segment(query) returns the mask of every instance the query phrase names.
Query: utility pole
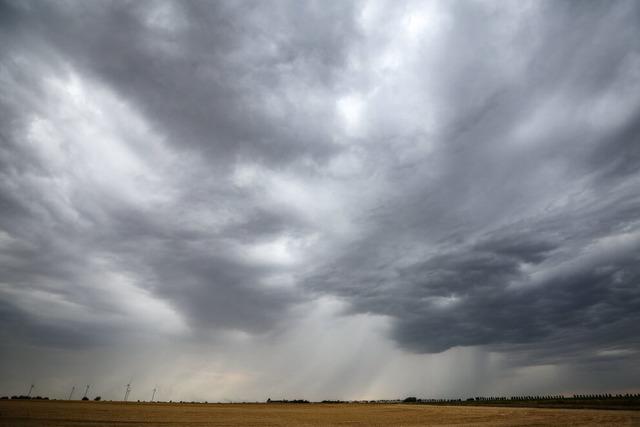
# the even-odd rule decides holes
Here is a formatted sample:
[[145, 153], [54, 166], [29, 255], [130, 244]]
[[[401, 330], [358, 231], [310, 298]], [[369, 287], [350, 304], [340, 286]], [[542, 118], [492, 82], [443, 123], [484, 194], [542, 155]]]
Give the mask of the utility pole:
[[90, 385], [86, 385], [85, 392], [83, 398], [87, 397], [87, 394], [90, 387]]
[[153, 391], [151, 402], [153, 402], [155, 397], [156, 392], [156, 388], [154, 388]]
[[129, 383], [128, 385], [127, 383], [126, 388], [124, 399], [125, 403], [127, 401], [129, 394], [131, 390], [131, 387]]
[[69, 393], [68, 400], [71, 400], [73, 394], [75, 390], [75, 386], [76, 385], [72, 386], [71, 392]]
[[34, 388], [34, 384], [31, 384], [28, 392], [27, 397], [30, 397], [33, 389]]

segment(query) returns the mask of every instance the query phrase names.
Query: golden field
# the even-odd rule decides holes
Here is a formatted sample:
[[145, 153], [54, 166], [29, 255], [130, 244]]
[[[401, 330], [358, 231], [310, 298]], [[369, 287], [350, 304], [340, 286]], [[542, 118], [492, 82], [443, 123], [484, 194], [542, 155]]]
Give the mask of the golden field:
[[193, 404], [51, 401], [15, 401], [0, 401], [0, 426], [14, 427], [27, 426], [39, 427], [86, 426], [98, 427], [109, 426], [145, 427], [154, 426], [311, 426], [538, 426], [544, 425], [563, 426], [640, 426], [640, 411], [629, 411], [519, 408], [390, 404]]

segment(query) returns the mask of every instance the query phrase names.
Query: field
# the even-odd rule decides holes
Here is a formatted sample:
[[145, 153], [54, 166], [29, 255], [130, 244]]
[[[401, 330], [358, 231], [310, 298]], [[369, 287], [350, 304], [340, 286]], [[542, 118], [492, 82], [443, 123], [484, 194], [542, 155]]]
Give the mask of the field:
[[0, 401], [0, 426], [7, 427], [110, 426], [144, 427], [155, 426], [189, 427], [196, 426], [416, 426], [422, 425], [445, 426], [534, 426], [543, 425], [568, 426], [640, 426], [640, 411], [625, 411], [570, 409], [511, 408], [497, 407], [417, 405], [393, 404], [192, 404], [44, 401], [15, 401]]

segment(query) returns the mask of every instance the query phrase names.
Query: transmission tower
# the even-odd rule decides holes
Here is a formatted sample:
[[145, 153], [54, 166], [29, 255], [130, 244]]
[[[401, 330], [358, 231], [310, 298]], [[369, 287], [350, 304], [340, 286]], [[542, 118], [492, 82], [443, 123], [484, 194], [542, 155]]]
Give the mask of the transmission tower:
[[33, 389], [35, 387], [34, 384], [31, 384], [28, 392], [27, 397], [30, 397]]
[[83, 398], [87, 397], [88, 391], [90, 387], [90, 385], [86, 385], [86, 386]]
[[154, 400], [157, 389], [157, 388], [154, 387], [152, 395], [151, 402], [155, 401]]
[[126, 389], [124, 397], [124, 401], [126, 402], [130, 393], [131, 389], [131, 387], [129, 383], [126, 385]]
[[68, 400], [71, 400], [73, 394], [75, 390], [75, 386], [76, 385], [72, 386], [71, 392], [69, 393]]

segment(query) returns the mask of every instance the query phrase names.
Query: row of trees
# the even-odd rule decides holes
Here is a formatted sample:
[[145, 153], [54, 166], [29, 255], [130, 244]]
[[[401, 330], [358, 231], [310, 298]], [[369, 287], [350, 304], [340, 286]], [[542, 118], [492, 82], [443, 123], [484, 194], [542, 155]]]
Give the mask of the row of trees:
[[[565, 401], [578, 400], [597, 400], [620, 399], [640, 399], [640, 393], [632, 394], [628, 393], [624, 394], [615, 394], [605, 393], [603, 394], [579, 394], [568, 397], [563, 395], [541, 395], [503, 396], [492, 396], [488, 397], [482, 396], [472, 397], [465, 400], [458, 398], [418, 398], [414, 396], [407, 397], [401, 400], [377, 400], [355, 401], [331, 400], [324, 400], [319, 403], [334, 404], [345, 403], [449, 403], [453, 404], [466, 402], [470, 403], [477, 402], [482, 402], [486, 403], [510, 401], [514, 402], [549, 401], [556, 401], [561, 400]], [[274, 400], [268, 399], [266, 403], [310, 403], [306, 400]]]
[[[6, 396], [4, 396], [0, 397], [0, 400], [10, 400], [8, 399], [15, 400], [50, 400], [49, 397], [34, 396], [22, 395], [14, 395], [10, 397]], [[97, 396], [92, 400], [96, 401], [100, 401], [101, 400], [101, 396]], [[86, 401], [91, 400], [86, 396], [81, 399], [82, 401]]]
[[566, 399], [566, 397], [562, 395], [537, 395], [533, 396], [520, 396], [502, 397], [504, 396], [496, 397], [478, 397], [467, 399], [467, 401], [504, 401], [508, 400], [515, 401], [545, 400], [551, 400]]
[[269, 398], [267, 399], [267, 403], [310, 403], [308, 400], [304, 399], [286, 400], [273, 400]]
[[624, 394], [614, 394], [616, 395], [608, 394], [585, 394], [573, 395], [573, 399], [581, 399], [585, 400], [592, 399], [601, 399], [624, 398], [640, 398], [640, 393], [634, 393], [636, 394], [629, 393]]
[[14, 395], [9, 398], [8, 396], [4, 396], [0, 397], [0, 400], [6, 400], [10, 399], [15, 400], [49, 400], [49, 398], [47, 397], [36, 396], [20, 395]]
[[577, 394], [570, 397], [562, 395], [529, 395], [505, 397], [478, 397], [467, 399], [467, 401], [503, 401], [507, 400], [516, 401], [528, 401], [535, 400], [539, 401], [550, 400], [562, 400], [571, 399], [588, 400], [586, 399], [595, 400], [640, 398], [640, 393], [632, 394], [628, 393], [624, 394], [616, 394], [604, 393], [602, 394]]
[[[480, 396], [468, 398], [464, 401], [469, 402], [486, 402], [509, 401], [539, 401], [562, 400], [595, 400], [618, 399], [640, 399], [640, 393], [613, 394], [607, 393], [601, 394], [577, 394], [569, 397], [562, 395], [532, 395], [512, 396], [508, 397], [504, 396], [489, 396], [491, 397]], [[461, 399], [422, 399], [414, 397], [407, 397], [401, 402], [408, 403], [450, 403], [461, 402]]]
[[[533, 395], [511, 396], [489, 396], [491, 397], [480, 396], [468, 398], [464, 400], [459, 398], [418, 398], [414, 396], [407, 397], [401, 400], [379, 400], [357, 401], [324, 400], [320, 403], [334, 404], [341, 403], [449, 403], [453, 404], [466, 402], [470, 403], [477, 402], [483, 402], [485, 403], [511, 401], [515, 402], [548, 401], [561, 400], [565, 401], [578, 400], [596, 400], [619, 399], [640, 399], [640, 393], [632, 394], [628, 393], [624, 394], [612, 394], [607, 393], [603, 394], [580, 394], [569, 397], [562, 395]], [[293, 403], [299, 401], [289, 401]], [[277, 401], [280, 402], [289, 402], [287, 401]], [[276, 402], [268, 400], [267, 402]]]
[[463, 400], [458, 398], [452, 399], [445, 398], [433, 399], [422, 399], [414, 397], [408, 397], [403, 400], [404, 403], [453, 403], [460, 402]]

